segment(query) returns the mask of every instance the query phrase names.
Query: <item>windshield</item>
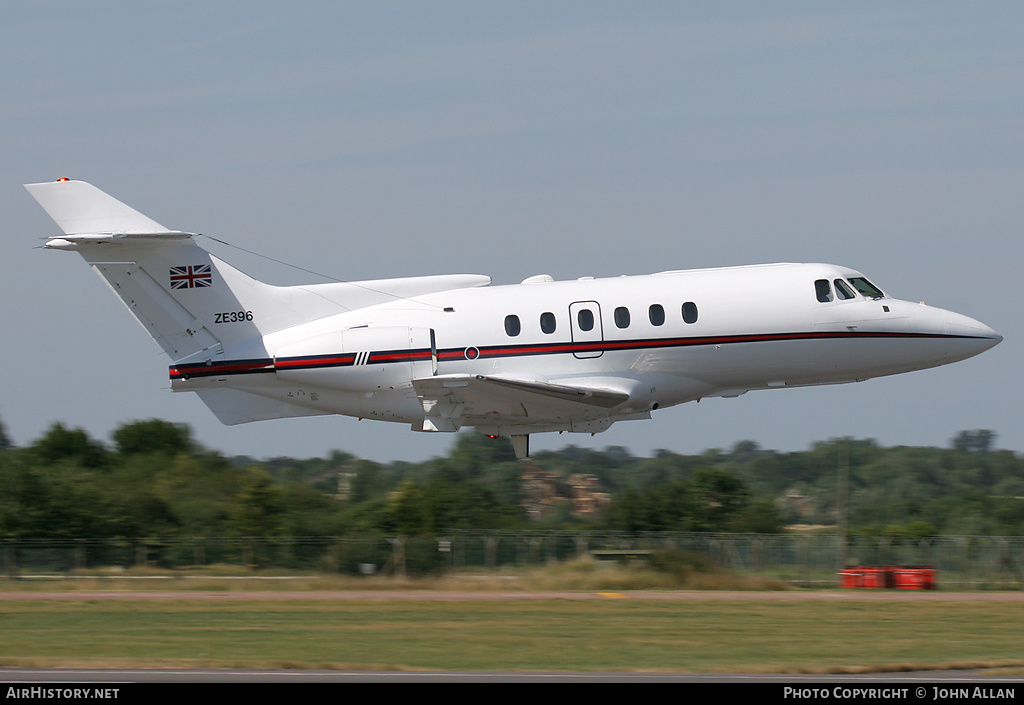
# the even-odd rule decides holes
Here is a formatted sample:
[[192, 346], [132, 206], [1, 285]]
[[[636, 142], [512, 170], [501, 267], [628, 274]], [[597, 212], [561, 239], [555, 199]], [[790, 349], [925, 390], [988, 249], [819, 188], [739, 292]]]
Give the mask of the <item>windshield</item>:
[[849, 278], [850, 284], [862, 295], [869, 298], [880, 298], [884, 297], [883, 292], [869, 282], [865, 277]]

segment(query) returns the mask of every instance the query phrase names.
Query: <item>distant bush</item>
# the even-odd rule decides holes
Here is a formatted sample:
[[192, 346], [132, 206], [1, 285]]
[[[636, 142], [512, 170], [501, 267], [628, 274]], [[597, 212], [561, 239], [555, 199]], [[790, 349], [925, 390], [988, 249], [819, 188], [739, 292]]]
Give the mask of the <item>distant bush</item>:
[[670, 549], [654, 552], [649, 559], [649, 565], [654, 570], [671, 575], [681, 580], [685, 580], [695, 573], [708, 573], [715, 572], [718, 568], [711, 558], [705, 555], [680, 549]]

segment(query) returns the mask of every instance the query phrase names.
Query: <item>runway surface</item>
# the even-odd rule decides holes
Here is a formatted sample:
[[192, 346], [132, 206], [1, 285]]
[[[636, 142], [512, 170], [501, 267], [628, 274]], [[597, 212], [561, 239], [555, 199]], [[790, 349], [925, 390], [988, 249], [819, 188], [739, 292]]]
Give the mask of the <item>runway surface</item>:
[[441, 591], [419, 590], [377, 591], [71, 591], [0, 591], [0, 600], [116, 600], [133, 601], [156, 600], [282, 600], [293, 601], [316, 600], [408, 600], [441, 601], [496, 600], [551, 600], [634, 599], [690, 601], [708, 600], [741, 601], [747, 600], [778, 601], [852, 601], [869, 600], [892, 601], [996, 601], [1017, 602], [1024, 601], [1024, 592], [932, 592], [888, 590], [802, 591], [628, 591], [621, 592], [520, 591]]

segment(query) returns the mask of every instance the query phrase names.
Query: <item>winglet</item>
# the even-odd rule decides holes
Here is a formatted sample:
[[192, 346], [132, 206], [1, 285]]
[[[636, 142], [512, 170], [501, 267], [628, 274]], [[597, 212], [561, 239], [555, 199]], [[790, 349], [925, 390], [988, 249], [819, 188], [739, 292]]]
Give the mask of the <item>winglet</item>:
[[88, 183], [81, 181], [62, 179], [58, 181], [24, 185], [27, 190], [67, 235], [104, 233], [121, 234], [147, 234], [170, 233], [168, 229]]

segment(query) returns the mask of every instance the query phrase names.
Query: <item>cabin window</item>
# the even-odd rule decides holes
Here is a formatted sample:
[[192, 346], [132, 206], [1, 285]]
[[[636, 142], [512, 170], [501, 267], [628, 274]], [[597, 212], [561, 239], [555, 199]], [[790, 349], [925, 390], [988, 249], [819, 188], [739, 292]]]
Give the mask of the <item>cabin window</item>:
[[577, 316], [578, 327], [582, 331], [591, 331], [595, 325], [595, 320], [594, 313], [589, 309], [579, 309]]
[[696, 304], [692, 302], [685, 302], [682, 306], [682, 316], [685, 323], [692, 324], [696, 322], [698, 318], [698, 310]]
[[849, 281], [852, 286], [864, 296], [873, 299], [884, 297], [884, 293], [864, 278], [850, 278]]
[[513, 337], [518, 336], [521, 331], [521, 325], [519, 317], [516, 315], [509, 315], [505, 317], [504, 324], [505, 330], [508, 336]]
[[617, 307], [614, 311], [614, 321], [616, 326], [621, 329], [629, 327], [631, 319], [629, 310], [625, 307]]
[[649, 318], [652, 325], [657, 326], [663, 325], [665, 321], [665, 312], [663, 306], [659, 304], [654, 304], [649, 307]]
[[856, 298], [856, 295], [846, 282], [841, 279], [835, 279], [834, 284], [837, 298], [844, 300]]
[[815, 287], [817, 300], [822, 303], [831, 302], [833, 298], [831, 286], [828, 280], [823, 279], [815, 281]]
[[540, 326], [543, 333], [548, 334], [554, 333], [556, 329], [556, 320], [554, 314], [550, 312], [543, 312], [540, 317]]

